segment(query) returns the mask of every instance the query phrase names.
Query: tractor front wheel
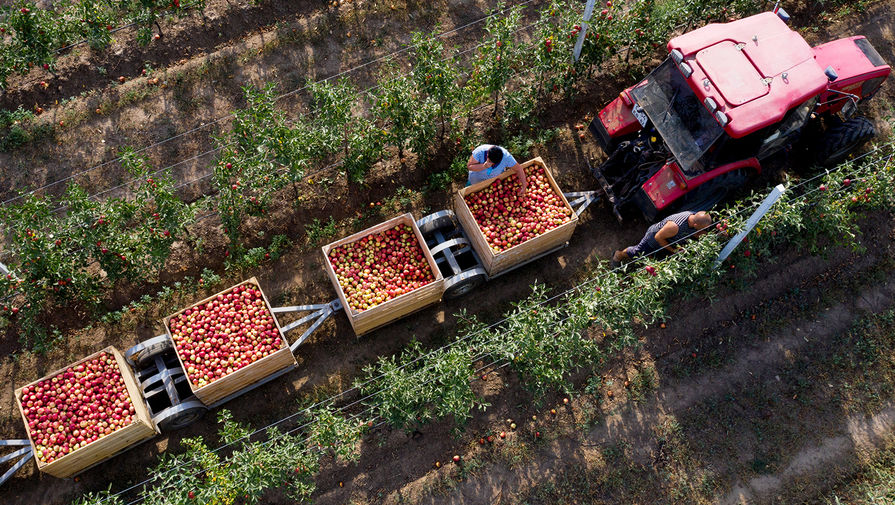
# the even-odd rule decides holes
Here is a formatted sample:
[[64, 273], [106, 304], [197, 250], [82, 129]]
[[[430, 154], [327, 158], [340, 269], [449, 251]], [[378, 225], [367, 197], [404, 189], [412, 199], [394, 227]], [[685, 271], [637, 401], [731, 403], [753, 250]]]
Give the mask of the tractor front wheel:
[[836, 165], [844, 161], [852, 152], [876, 135], [874, 125], [868, 119], [861, 117], [856, 117], [829, 128], [821, 135], [816, 152], [816, 161], [819, 165], [827, 167]]
[[720, 202], [726, 199], [740, 189], [748, 181], [748, 176], [747, 172], [741, 169], [736, 169], [720, 175], [704, 183], [686, 195], [678, 211], [708, 211]]

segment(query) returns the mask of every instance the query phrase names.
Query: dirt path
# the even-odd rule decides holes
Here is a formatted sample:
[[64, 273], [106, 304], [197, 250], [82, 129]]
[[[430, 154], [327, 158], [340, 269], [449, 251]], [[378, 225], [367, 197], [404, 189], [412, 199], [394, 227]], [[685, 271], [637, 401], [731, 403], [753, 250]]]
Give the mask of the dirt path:
[[870, 417], [863, 415], [851, 416], [837, 429], [844, 434], [827, 438], [816, 444], [803, 447], [793, 457], [789, 465], [781, 472], [773, 476], [755, 477], [731, 490], [719, 503], [733, 505], [761, 502], [770, 503], [787, 482], [813, 477], [837, 467], [842, 466], [843, 462], [857, 460], [878, 450], [891, 440], [895, 431], [895, 403], [887, 402], [884, 410]]
[[[651, 361], [658, 371], [658, 388], [644, 401], [623, 401], [615, 408], [607, 408], [597, 427], [589, 430], [582, 436], [562, 436], [538, 447], [534, 456], [517, 466], [494, 460], [461, 483], [452, 483], [448, 491], [443, 490], [444, 475], [433, 472], [390, 493], [383, 503], [513, 503], [530, 489], [560, 480], [570, 470], [577, 467], [599, 469], [604, 462], [607, 448], [624, 446], [626, 456], [636, 464], [659, 469], [657, 464], [662, 451], [656, 435], [666, 424], [687, 422], [687, 414], [726, 397], [736, 397], [763, 382], [779, 383], [795, 357], [816, 350], [835, 336], [847, 331], [862, 314], [877, 314], [895, 308], [895, 276], [890, 271], [885, 280], [866, 289], [858, 299], [840, 299], [815, 316], [791, 320], [773, 334], [745, 343], [733, 344], [739, 351], [726, 353], [736, 357], [724, 365], [693, 377], [675, 376], [669, 363], [679, 359], [672, 354], [658, 359], [648, 353], [637, 357], [637, 362]], [[727, 433], [741, 450], [736, 463], [725, 463], [728, 454], [712, 454], [712, 447], [701, 447], [695, 469], [734, 480], [714, 496], [718, 503], [777, 503], [782, 492], [791, 493], [794, 482], [803, 493], [792, 498], [805, 499], [833, 472], [843, 471], [895, 435], [895, 402], [887, 400], [871, 413], [850, 414], [841, 410], [822, 411], [802, 429], [798, 426], [792, 427], [802, 435], [797, 443], [784, 447], [788, 457], [776, 465], [780, 469], [767, 475], [751, 476], [726, 475], [752, 459], [756, 444], [750, 433]], [[714, 337], [723, 339], [728, 330], [721, 320], [706, 330]], [[684, 433], [716, 430], [718, 423], [708, 422], [703, 426], [684, 426]], [[319, 503], [335, 503], [346, 494], [335, 490], [323, 494]], [[775, 317], [775, 309], [770, 307], [752, 311], [760, 318]], [[675, 503], [673, 497], [656, 495], [651, 503]], [[821, 292], [830, 280], [814, 286]], [[611, 494], [607, 492], [606, 503], [612, 503]], [[825, 427], [812, 433], [812, 427]], [[629, 482], [635, 489], [640, 483]], [[544, 425], [545, 432], [554, 428]]]
[[[605, 257], [616, 247], [638, 240], [643, 228], [629, 226], [622, 228], [602, 209], [593, 207], [581, 225], [570, 248], [493, 283], [464, 300], [438, 305], [357, 341], [341, 317], [330, 323], [298, 353], [302, 368], [230, 405], [239, 419], [258, 425], [296, 409], [290, 399], [319, 390], [332, 391], [346, 387], [361, 367], [378, 356], [399, 351], [414, 335], [425, 343], [433, 345], [455, 330], [455, 319], [451, 316], [463, 307], [491, 320], [510, 302], [527, 294], [526, 286], [537, 279], [559, 288], [573, 284], [580, 265]], [[320, 479], [320, 503], [344, 503], [356, 495], [364, 502], [376, 502], [379, 489], [397, 501], [396, 494], [434, 488], [439, 475], [430, 475], [429, 464], [458, 448], [443, 426], [435, 426], [421, 437], [409, 439], [404, 434], [389, 432], [365, 446], [365, 456], [359, 466], [344, 467], [336, 465]], [[840, 252], [827, 261], [793, 255], [776, 265], [770, 265], [765, 288], [738, 293], [723, 292], [704, 319], [686, 317], [694, 305], [705, 306], [705, 300], [684, 303], [675, 313], [669, 328], [680, 328], [673, 337], [650, 339], [655, 333], [646, 332], [653, 361], [676, 364], [695, 350], [703, 352], [705, 345], [724, 322], [740, 317], [740, 312], [782, 295], [793, 285], [794, 272], [807, 279], [848, 261], [850, 256]], [[24, 472], [0, 491], [0, 499], [16, 503], [61, 503], [82, 490], [103, 488], [110, 480], [116, 490], [140, 478], [146, 465], [168, 447], [176, 447], [183, 436], [210, 435], [216, 429], [209, 419], [172, 436], [159, 438], [87, 473], [79, 482], [63, 481]], [[158, 332], [158, 325], [148, 320], [124, 332], [101, 328], [86, 331], [48, 358], [5, 362], [0, 370], [0, 378], [7, 386], [0, 390], [0, 414], [4, 435], [22, 436], [11, 398], [12, 388], [71, 358], [94, 351], [98, 344], [126, 347]], [[277, 263], [258, 269], [263, 285], [278, 302], [325, 301], [332, 298], [332, 290], [319, 267], [319, 251], [295, 251]], [[550, 165], [559, 167], [562, 187], [588, 189], [590, 179], [582, 170], [584, 159], [597, 154], [592, 143], [582, 143], [572, 136], [571, 126], [579, 117], [566, 117], [569, 128], [560, 139], [547, 147], [545, 154]], [[511, 412], [514, 417], [524, 412], [525, 395], [494, 392], [487, 398], [497, 406], [477, 421], [470, 431], [494, 424]], [[683, 396], [666, 400], [672, 404], [696, 403], [705, 398], [691, 390], [662, 390]], [[596, 93], [575, 107], [589, 112], [602, 99]], [[342, 202], [329, 202], [333, 212], [351, 212], [352, 208], [340, 209]], [[619, 430], [630, 429], [630, 417], [615, 427]], [[388, 194], [385, 180], [373, 190]], [[544, 477], [535, 472], [528, 472], [534, 482]], [[699, 335], [690, 328], [715, 330]], [[664, 419], [662, 410], [652, 413], [654, 419]], [[575, 442], [570, 442], [569, 454], [575, 454]], [[513, 380], [507, 375], [508, 389], [513, 390]], [[341, 480], [349, 484], [343, 489], [335, 485]], [[705, 378], [703, 387], [715, 384]], [[605, 94], [618, 86], [607, 85]], [[891, 57], [891, 46], [883, 57]], [[637, 409], [629, 416], [638, 417]]]
[[[276, 83], [280, 94], [299, 90], [276, 104], [294, 119], [307, 109], [307, 93], [301, 91], [308, 79], [318, 80], [344, 72], [360, 90], [370, 86], [383, 62], [365, 65], [406, 46], [413, 31], [426, 31], [437, 25], [439, 33], [459, 29], [443, 39], [447, 46], [469, 47], [481, 37], [482, 23], [460, 28], [485, 17], [493, 3], [483, 0], [443, 0], [421, 3], [414, 0], [377, 1], [371, 0], [347, 3], [338, 8], [316, 2], [294, 2], [305, 7], [295, 12], [285, 8], [277, 25], [187, 57], [177, 58], [159, 68], [152, 62], [144, 64], [151, 72], [140, 78], [142, 66], [131, 73], [116, 70], [109, 80], [125, 74], [130, 81], [63, 101], [61, 105], [42, 103], [45, 110], [40, 120], [55, 125], [65, 122], [52, 138], [32, 142], [10, 153], [0, 153], [0, 166], [17, 168], [0, 173], [0, 201], [16, 196], [18, 189], [38, 187], [65, 179], [48, 189], [55, 194], [64, 191], [69, 177], [104, 163], [103, 166], [72, 178], [92, 193], [113, 189], [104, 198], [126, 195], [129, 187], [115, 188], [131, 177], [116, 163], [109, 163], [123, 146], [144, 147], [177, 136], [172, 140], [143, 151], [158, 168], [172, 165], [172, 176], [181, 183], [196, 180], [206, 173], [214, 158], [212, 138], [229, 128], [229, 113], [244, 105], [242, 86]], [[180, 188], [186, 198], [193, 198], [209, 190], [207, 178]], [[527, 3], [525, 12], [532, 15], [543, 1]], [[406, 61], [408, 53], [400, 53], [393, 61]]]

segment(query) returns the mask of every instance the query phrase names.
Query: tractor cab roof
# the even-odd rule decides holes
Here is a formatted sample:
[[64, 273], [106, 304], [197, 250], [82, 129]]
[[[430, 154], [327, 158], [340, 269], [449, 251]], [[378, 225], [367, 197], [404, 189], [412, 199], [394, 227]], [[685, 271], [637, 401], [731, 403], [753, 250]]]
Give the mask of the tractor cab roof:
[[742, 137], [781, 120], [790, 109], [817, 95], [827, 87], [828, 79], [816, 61], [813, 50], [801, 36], [792, 30], [775, 13], [767, 12], [728, 23], [708, 25], [672, 39], [668, 44], [668, 49], [684, 73], [693, 69], [686, 82], [703, 103], [723, 125], [726, 133], [735, 138]]

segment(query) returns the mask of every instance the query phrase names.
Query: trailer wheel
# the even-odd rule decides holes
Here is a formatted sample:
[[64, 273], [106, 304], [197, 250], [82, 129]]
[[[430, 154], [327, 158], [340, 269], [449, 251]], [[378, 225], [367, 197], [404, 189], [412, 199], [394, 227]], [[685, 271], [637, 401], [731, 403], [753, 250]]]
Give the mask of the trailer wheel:
[[167, 351], [173, 348], [172, 340], [166, 335], [161, 335], [145, 341], [130, 348], [125, 354], [126, 360], [134, 367], [142, 367], [147, 365], [153, 361], [154, 357]]
[[849, 154], [875, 136], [875, 128], [869, 120], [863, 117], [854, 117], [829, 128], [820, 136], [816, 153], [816, 162], [823, 166], [832, 166], [843, 162]]
[[445, 279], [445, 285], [444, 298], [449, 299], [453, 299], [458, 298], [466, 294], [487, 281], [487, 274], [480, 266]]
[[417, 225], [420, 230], [421, 234], [426, 235], [437, 231], [455, 227], [454, 214], [451, 210], [447, 209], [429, 215], [422, 218], [417, 221]]
[[165, 409], [153, 418], [157, 426], [163, 431], [170, 431], [180, 429], [189, 425], [197, 421], [203, 417], [208, 409], [204, 404], [197, 400], [190, 400]]

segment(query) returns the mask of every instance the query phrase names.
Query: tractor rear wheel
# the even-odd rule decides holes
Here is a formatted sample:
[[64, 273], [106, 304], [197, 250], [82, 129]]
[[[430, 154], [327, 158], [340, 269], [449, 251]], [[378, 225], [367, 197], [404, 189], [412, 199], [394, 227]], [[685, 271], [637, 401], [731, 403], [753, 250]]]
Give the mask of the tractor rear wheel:
[[818, 148], [816, 152], [816, 162], [823, 166], [833, 166], [845, 161], [848, 155], [876, 135], [874, 125], [868, 119], [861, 117], [855, 117], [827, 129], [819, 139]]
[[687, 210], [692, 211], [707, 211], [739, 190], [748, 181], [748, 174], [744, 170], [738, 169], [720, 175], [709, 181], [701, 185], [685, 196], [684, 200], [678, 208], [678, 212]]

